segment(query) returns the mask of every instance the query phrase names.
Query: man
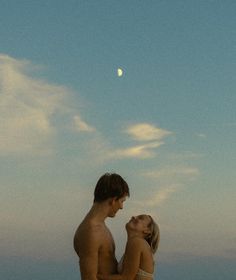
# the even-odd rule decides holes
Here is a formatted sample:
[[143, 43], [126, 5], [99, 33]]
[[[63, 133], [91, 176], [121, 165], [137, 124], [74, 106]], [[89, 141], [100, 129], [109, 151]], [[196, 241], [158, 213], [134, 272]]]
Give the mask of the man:
[[129, 189], [128, 185], [120, 175], [106, 173], [97, 182], [94, 192], [94, 202], [90, 210], [76, 231], [74, 238], [74, 248], [79, 257], [79, 261], [81, 277], [81, 280], [97, 280], [97, 274], [112, 274], [117, 273], [117, 261], [115, 257], [115, 244], [111, 233], [104, 222], [107, 217], [114, 217], [118, 211], [118, 210], [123, 208], [123, 204], [129, 194]]

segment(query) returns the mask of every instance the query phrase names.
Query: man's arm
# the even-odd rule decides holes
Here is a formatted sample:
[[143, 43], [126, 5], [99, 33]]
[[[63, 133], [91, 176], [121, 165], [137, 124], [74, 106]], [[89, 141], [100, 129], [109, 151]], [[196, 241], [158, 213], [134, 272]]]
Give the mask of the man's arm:
[[91, 230], [91, 232], [86, 233], [86, 236], [80, 240], [80, 260], [79, 265], [80, 263], [81, 280], [97, 280], [98, 266], [98, 254], [100, 246], [100, 231], [98, 230]]

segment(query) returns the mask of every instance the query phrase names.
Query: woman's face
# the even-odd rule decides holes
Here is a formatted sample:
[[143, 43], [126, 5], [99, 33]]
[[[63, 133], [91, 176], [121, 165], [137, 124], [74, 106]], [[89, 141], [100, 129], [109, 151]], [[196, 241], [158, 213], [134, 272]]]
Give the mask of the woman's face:
[[127, 228], [130, 229], [134, 230], [138, 232], [148, 233], [149, 231], [149, 226], [151, 222], [151, 220], [150, 216], [143, 214], [142, 215], [134, 216], [133, 216], [127, 224]]

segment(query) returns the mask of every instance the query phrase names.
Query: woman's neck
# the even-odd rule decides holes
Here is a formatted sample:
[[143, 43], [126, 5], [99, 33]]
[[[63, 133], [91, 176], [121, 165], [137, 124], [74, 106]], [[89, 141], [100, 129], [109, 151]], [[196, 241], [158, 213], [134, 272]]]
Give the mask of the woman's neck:
[[135, 231], [129, 230], [127, 232], [128, 239], [134, 238], [135, 237], [144, 238], [143, 233]]

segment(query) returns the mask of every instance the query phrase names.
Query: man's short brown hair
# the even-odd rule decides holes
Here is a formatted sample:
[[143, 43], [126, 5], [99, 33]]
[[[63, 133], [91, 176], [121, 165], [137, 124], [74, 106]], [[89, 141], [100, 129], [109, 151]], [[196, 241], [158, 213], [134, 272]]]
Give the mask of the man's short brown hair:
[[116, 197], [118, 199], [124, 196], [129, 196], [129, 189], [128, 185], [124, 179], [119, 175], [115, 173], [105, 173], [105, 174], [101, 176], [96, 185], [94, 192], [94, 202], [101, 202], [107, 200], [107, 199]]

